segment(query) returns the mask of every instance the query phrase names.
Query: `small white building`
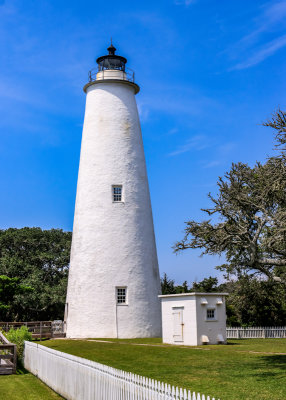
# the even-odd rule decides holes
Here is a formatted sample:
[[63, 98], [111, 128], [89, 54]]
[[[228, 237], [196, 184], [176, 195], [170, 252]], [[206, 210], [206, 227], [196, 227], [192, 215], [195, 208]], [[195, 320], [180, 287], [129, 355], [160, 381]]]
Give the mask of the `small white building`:
[[226, 342], [226, 314], [225, 297], [229, 294], [225, 293], [200, 293], [189, 293], [169, 295], [160, 295], [162, 310], [162, 325], [163, 343], [194, 346], [204, 344], [217, 344]]

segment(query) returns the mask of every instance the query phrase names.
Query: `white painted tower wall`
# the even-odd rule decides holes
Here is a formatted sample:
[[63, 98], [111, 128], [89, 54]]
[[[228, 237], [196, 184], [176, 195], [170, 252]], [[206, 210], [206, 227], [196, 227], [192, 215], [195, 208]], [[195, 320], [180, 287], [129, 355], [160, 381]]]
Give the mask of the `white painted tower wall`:
[[[97, 74], [97, 80], [86, 86], [86, 107], [82, 139], [74, 221], [66, 310], [66, 337], [102, 337], [117, 338], [154, 337], [161, 335], [161, 315], [159, 298], [160, 290], [160, 281], [148, 183], [140, 125], [135, 97], [136, 86], [129, 83], [122, 71], [113, 70]], [[116, 295], [116, 287], [127, 287], [127, 305], [117, 305]], [[123, 201], [117, 204], [112, 201], [112, 185], [123, 185]]]

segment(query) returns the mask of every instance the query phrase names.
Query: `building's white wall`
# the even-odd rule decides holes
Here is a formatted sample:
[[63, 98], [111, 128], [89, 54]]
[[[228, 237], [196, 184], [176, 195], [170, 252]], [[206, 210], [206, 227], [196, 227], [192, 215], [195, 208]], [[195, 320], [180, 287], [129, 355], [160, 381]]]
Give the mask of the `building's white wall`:
[[[218, 340], [218, 335], [221, 334], [226, 342], [226, 320], [225, 297], [215, 294], [202, 295], [198, 294], [194, 295], [161, 297], [162, 317], [162, 329], [163, 341], [164, 343], [188, 345], [202, 345], [202, 335], [206, 335], [209, 340], [209, 344], [217, 344]], [[173, 334], [173, 307], [184, 307], [183, 313], [184, 333], [182, 342], [175, 342]], [[206, 311], [208, 307], [216, 309], [216, 320], [212, 321], [206, 320]], [[204, 298], [208, 301], [208, 305], [201, 305], [201, 299]], [[223, 300], [223, 304], [217, 305], [217, 298], [221, 298]]]
[[[178, 345], [182, 344], [197, 345], [197, 336], [196, 313], [196, 301], [195, 296], [190, 296], [186, 298], [162, 298], [161, 307], [162, 305], [162, 323], [163, 343], [177, 344]], [[184, 307], [183, 312], [183, 342], [174, 342], [174, 328], [173, 311], [173, 307]]]
[[[201, 304], [199, 295], [197, 298], [197, 331], [198, 345], [202, 344], [202, 335], [206, 335], [209, 340], [209, 344], [218, 344], [218, 334], [222, 335], [226, 342], [226, 321], [225, 296], [219, 296], [215, 295], [209, 296], [203, 296], [208, 302], [208, 304], [204, 305]], [[216, 320], [212, 321], [206, 319], [207, 308], [215, 308], [216, 312]], [[224, 304], [216, 304], [218, 298], [222, 298]]]
[[[160, 301], [157, 296], [160, 292], [160, 281], [157, 258], [151, 206], [139, 118], [133, 88], [127, 84], [105, 82], [92, 85], [87, 88], [86, 108], [83, 132], [77, 191], [67, 298], [68, 307], [67, 324], [67, 337], [149, 337], [161, 335]], [[128, 306], [116, 306], [115, 286], [128, 286]], [[111, 187], [115, 184], [123, 184], [124, 203], [112, 203]]]

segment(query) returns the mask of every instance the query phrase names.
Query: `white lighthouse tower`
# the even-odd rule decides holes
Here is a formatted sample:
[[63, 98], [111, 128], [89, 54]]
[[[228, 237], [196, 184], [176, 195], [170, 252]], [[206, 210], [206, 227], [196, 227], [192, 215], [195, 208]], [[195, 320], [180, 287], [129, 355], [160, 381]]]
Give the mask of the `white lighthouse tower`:
[[86, 94], [86, 106], [81, 149], [73, 232], [71, 256], [65, 316], [67, 337], [98, 337], [121, 338], [152, 337], [161, 336], [161, 314], [158, 296], [160, 292], [160, 282], [149, 190], [141, 132], [135, 96], [139, 91], [139, 87], [134, 81], [134, 74], [130, 76], [127, 72], [125, 58], [115, 54], [116, 48], [112, 45], [107, 49], [110, 54], [97, 58], [98, 72], [89, 74], [90, 81], [83, 87]]

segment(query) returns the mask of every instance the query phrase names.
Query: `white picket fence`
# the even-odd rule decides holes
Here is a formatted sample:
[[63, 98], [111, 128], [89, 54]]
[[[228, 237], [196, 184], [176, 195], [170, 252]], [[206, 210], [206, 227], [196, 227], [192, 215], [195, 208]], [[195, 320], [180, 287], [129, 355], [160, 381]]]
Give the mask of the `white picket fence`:
[[227, 339], [235, 339], [258, 338], [286, 338], [286, 327], [248, 327], [244, 328], [240, 327], [236, 328], [237, 327], [227, 327], [226, 329], [226, 333]]
[[39, 378], [56, 392], [68, 400], [216, 400], [208, 396], [202, 395], [147, 378], [117, 369], [92, 361], [54, 350], [41, 345], [29, 342], [25, 342], [24, 361], [24, 367]]

